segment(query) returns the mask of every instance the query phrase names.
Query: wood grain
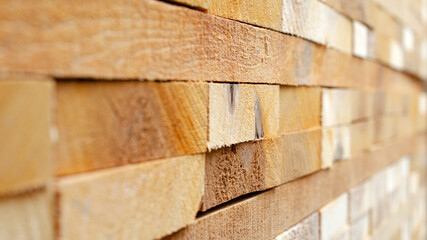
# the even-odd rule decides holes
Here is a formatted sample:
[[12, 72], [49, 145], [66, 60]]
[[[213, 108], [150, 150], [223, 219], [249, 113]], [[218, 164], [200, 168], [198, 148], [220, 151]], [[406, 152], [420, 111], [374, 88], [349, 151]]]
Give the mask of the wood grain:
[[[28, 3], [24, 0], [2, 1], [0, 7], [0, 43], [3, 47], [0, 56], [0, 72], [23, 72], [38, 73], [61, 77], [108, 79], [130, 79], [210, 81], [257, 83], [275, 83], [299, 85], [348, 86], [370, 86], [383, 78], [378, 74], [389, 70], [385, 67], [373, 62], [364, 62], [348, 54], [318, 45], [296, 37], [203, 13], [198, 11], [153, 0], [139, 1], [132, 0], [108, 1], [95, 0], [74, 2], [45, 0]], [[349, 23], [349, 40], [344, 41], [351, 52], [351, 23]], [[393, 78], [400, 77], [409, 78], [401, 73], [395, 72]], [[339, 36], [348, 36], [342, 32], [335, 32]], [[33, 12], [44, 12], [43, 17]], [[58, 14], [57, 8], [66, 9]], [[383, 79], [387, 82], [392, 80], [388, 78]]]
[[24, 240], [28, 239], [41, 240], [49, 240], [54, 239], [53, 226], [52, 195], [45, 189], [39, 191], [39, 190], [19, 195], [8, 197], [0, 198], [0, 223], [1, 227], [0, 236], [1, 239], [9, 239]]
[[292, 0], [288, 1], [283, 1], [283, 10], [282, 14], [283, 22], [282, 32], [288, 33], [314, 41], [321, 44], [326, 45], [347, 53], [351, 53], [352, 31], [352, 27], [350, 21], [328, 6], [317, 0], [305, 0], [303, 1]]
[[285, 133], [307, 129], [312, 128], [319, 127], [321, 120], [321, 89], [314, 87], [296, 87], [280, 86], [280, 133]]
[[219, 84], [211, 83], [209, 86], [209, 140], [208, 145], [210, 149], [213, 149], [237, 143], [256, 139], [277, 137], [279, 134], [279, 123], [278, 119], [279, 111], [279, 86], [265, 85], [237, 84]]
[[321, 162], [320, 157], [321, 145], [321, 132], [319, 128], [311, 130], [282, 135], [281, 137], [270, 139], [265, 139], [258, 141], [242, 143], [215, 150], [206, 154], [205, 181], [205, 193], [201, 210], [204, 211], [225, 202], [248, 193], [265, 190], [296, 179], [314, 172], [320, 170]]
[[336, 162], [340, 160], [345, 160], [351, 157], [351, 125], [343, 125], [341, 126], [331, 127], [322, 129], [322, 151], [321, 149], [322, 168], [327, 168], [331, 167]]
[[341, 124], [346, 124], [351, 123], [352, 119], [352, 93], [349, 89], [330, 88], [332, 89], [326, 88], [322, 88], [322, 126], [327, 127], [333, 126]]
[[201, 83], [186, 83], [170, 82], [166, 83], [150, 82], [73, 82], [63, 81], [58, 83], [57, 99], [57, 120], [59, 137], [57, 167], [56, 174], [63, 175], [150, 160], [205, 152], [207, 148], [207, 129], [208, 85]]
[[12, 80], [8, 81], [0, 76], [0, 121], [0, 195], [10, 194], [42, 187], [51, 179], [53, 171], [51, 148], [50, 130], [52, 122], [53, 100], [53, 93], [54, 83], [47, 78], [34, 80], [29, 77], [17, 77], [18, 80]]
[[[374, 151], [362, 154], [352, 160], [339, 162], [331, 169], [318, 172], [272, 189], [216, 210], [204, 215], [183, 229], [164, 239], [188, 239], [211, 238], [240, 239], [272, 239], [277, 236], [344, 192], [352, 186], [360, 182], [391, 163], [396, 162], [399, 157], [413, 151], [414, 142], [422, 141], [425, 135], [417, 137], [398, 141], [382, 146], [377, 146]], [[259, 226], [255, 228], [247, 226]]]
[[174, 232], [194, 220], [203, 194], [204, 155], [192, 155], [143, 163], [61, 178], [57, 181], [57, 201], [59, 216], [59, 239], [98, 239], [102, 238], [127, 239], [137, 237], [141, 239], [155, 239]]

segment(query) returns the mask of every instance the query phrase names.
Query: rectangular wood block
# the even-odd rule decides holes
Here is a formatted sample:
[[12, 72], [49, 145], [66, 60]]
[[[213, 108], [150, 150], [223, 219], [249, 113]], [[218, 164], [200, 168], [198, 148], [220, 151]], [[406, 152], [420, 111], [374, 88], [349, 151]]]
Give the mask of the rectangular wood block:
[[207, 131], [208, 85], [203, 83], [157, 82], [97, 82], [93, 81], [73, 82], [58, 82], [57, 120], [59, 137], [57, 169], [56, 174], [63, 175], [150, 160], [205, 152], [207, 148]]
[[[205, 175], [205, 187], [201, 210], [203, 211], [240, 196], [249, 193], [267, 189], [267, 179], [275, 179], [268, 184], [277, 185], [280, 183], [280, 178], [275, 176], [282, 176], [280, 172], [283, 168], [275, 168], [277, 163], [282, 163], [281, 146], [281, 138], [274, 138], [236, 144], [229, 147], [220, 148], [206, 154]], [[276, 167], [283, 167], [281, 165]]]
[[306, 129], [320, 126], [321, 118], [321, 88], [315, 87], [300, 87], [280, 86], [280, 132], [284, 133]]
[[369, 179], [353, 187], [349, 191], [349, 218], [351, 223], [356, 221], [364, 215], [368, 214], [368, 212], [372, 207], [373, 200], [372, 191], [372, 187], [370, 179]]
[[52, 205], [53, 203], [52, 198], [52, 194], [49, 193], [45, 190], [39, 190], [25, 194], [5, 197], [0, 198], [0, 239], [4, 239], [25, 240], [29, 239], [40, 240], [47, 240], [54, 239], [54, 233], [53, 226], [54, 228]]
[[374, 132], [375, 134], [374, 125], [374, 121], [370, 120], [366, 121], [364, 121], [356, 122], [350, 125], [350, 155], [351, 157], [355, 156], [361, 152], [361, 151], [368, 150], [371, 145], [373, 144], [374, 140]]
[[350, 89], [350, 95], [351, 101], [350, 99], [351, 107], [351, 121], [365, 120], [374, 116], [374, 93], [373, 91], [357, 89]]
[[320, 230], [319, 225], [319, 216], [318, 212], [314, 213], [295, 225], [281, 234], [274, 239], [277, 240], [292, 240], [296, 239], [303, 240], [318, 240], [320, 239], [319, 234]]
[[0, 188], [0, 195], [9, 194], [41, 187], [52, 177], [53, 166], [50, 153], [51, 149], [50, 130], [52, 122], [53, 99], [53, 93], [54, 83], [46, 79], [40, 80], [22, 79], [9, 81], [5, 78], [0, 77]]
[[340, 124], [350, 123], [352, 119], [352, 93], [349, 89], [329, 88], [322, 88], [322, 126], [328, 127], [333, 126]]
[[365, 214], [353, 223], [350, 225], [351, 239], [352, 240], [365, 240], [369, 239], [370, 233], [370, 216], [369, 214]]
[[252, 24], [263, 27], [265, 27], [280, 31], [282, 26], [282, 0], [239, 0], [235, 1], [221, 0], [212, 0], [207, 11], [208, 13], [213, 14], [227, 18], [236, 20]]
[[347, 53], [351, 53], [352, 49], [351, 43], [352, 41], [352, 28], [351, 21], [320, 1], [314, 0], [306, 0], [302, 1], [294, 0], [283, 0], [282, 20], [283, 19], [282, 31], [288, 33], [311, 40], [318, 43], [323, 44]]
[[357, 21], [353, 21], [353, 54], [356, 56], [363, 58], [368, 58], [369, 48], [369, 42], [370, 44], [369, 37], [369, 28], [365, 25], [364, 24]]
[[349, 158], [351, 154], [351, 125], [341, 125], [343, 126], [331, 127], [322, 129], [322, 149], [321, 154], [322, 164], [322, 168], [326, 168], [331, 167], [333, 163], [340, 160], [344, 160]]
[[333, 239], [334, 236], [340, 233], [340, 230], [346, 227], [348, 223], [348, 196], [346, 192], [340, 196], [320, 209], [320, 213], [321, 239], [324, 240]]
[[202, 209], [203, 211], [245, 194], [263, 190], [276, 186], [314, 172], [320, 170], [321, 164], [320, 156], [321, 146], [321, 132], [319, 128], [312, 130], [287, 134], [277, 138], [242, 143], [214, 150], [206, 154], [205, 179], [205, 192]]
[[59, 215], [59, 239], [130, 239], [134, 238], [143, 239], [156, 239], [171, 233], [183, 227], [195, 219], [203, 192], [204, 164], [204, 155], [193, 155], [148, 162], [103, 170], [60, 178], [57, 185], [57, 203]]
[[279, 86], [269, 85], [233, 84], [209, 83], [209, 135], [208, 148], [215, 149], [224, 146], [229, 146], [236, 143], [248, 141], [256, 139], [277, 137], [279, 134]]

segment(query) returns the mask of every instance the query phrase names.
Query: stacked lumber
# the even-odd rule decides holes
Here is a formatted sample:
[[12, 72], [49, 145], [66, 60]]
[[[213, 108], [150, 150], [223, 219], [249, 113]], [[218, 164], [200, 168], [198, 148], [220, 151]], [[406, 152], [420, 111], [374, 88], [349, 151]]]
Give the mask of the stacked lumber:
[[73, 0], [0, 0], [0, 239], [353, 239], [427, 239], [427, 1], [342, 0], [268, 0], [264, 1], [186, 0]]

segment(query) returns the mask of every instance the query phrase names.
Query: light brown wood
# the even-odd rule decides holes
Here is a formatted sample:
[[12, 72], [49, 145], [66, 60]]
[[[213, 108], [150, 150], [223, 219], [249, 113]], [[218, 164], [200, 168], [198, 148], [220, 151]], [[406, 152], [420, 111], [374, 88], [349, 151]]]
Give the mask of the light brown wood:
[[50, 132], [52, 124], [53, 98], [53, 93], [54, 83], [47, 78], [32, 81], [30, 77], [17, 77], [10, 81], [0, 75], [0, 119], [0, 195], [10, 194], [42, 187], [50, 180], [53, 174], [53, 165], [51, 151], [51, 145]]
[[169, 0], [172, 2], [176, 2], [180, 4], [187, 5], [194, 8], [202, 10], [205, 10], [209, 8], [210, 4], [210, 0]]
[[256, 25], [269, 28], [280, 31], [282, 26], [282, 11], [281, 13], [282, 5], [282, 0], [239, 0], [235, 1], [219, 0], [211, 0], [209, 6], [208, 13]]
[[305, 0], [303, 1], [293, 0], [283, 1], [283, 10], [282, 14], [283, 22], [282, 32], [288, 33], [314, 41], [321, 44], [326, 45], [344, 52], [351, 53], [352, 31], [352, 27], [350, 21], [328, 6], [317, 0]]
[[[335, 164], [334, 168], [318, 172], [272, 189], [216, 210], [204, 215], [183, 229], [167, 237], [166, 239], [188, 239], [211, 238], [238, 239], [271, 239], [277, 236], [344, 192], [351, 187], [355, 185], [391, 163], [396, 162], [399, 157], [413, 151], [414, 142], [420, 141], [426, 136], [415, 137], [415, 138], [398, 141], [382, 147], [378, 146], [373, 152], [365, 153], [353, 159]], [[257, 228], [248, 227], [253, 225], [258, 226]], [[236, 221], [237, 217], [241, 221]]]
[[368, 214], [368, 212], [372, 207], [373, 200], [372, 193], [372, 187], [371, 182], [369, 179], [353, 187], [349, 190], [349, 218], [351, 223], [355, 222], [356, 221], [364, 215]]
[[319, 210], [320, 222], [320, 238], [323, 240], [338, 239], [342, 239], [335, 236], [341, 236], [343, 229], [347, 228], [348, 222], [348, 194], [344, 193], [337, 198], [333, 200]]
[[136, 236], [140, 239], [155, 239], [174, 232], [194, 220], [200, 203], [203, 192], [204, 162], [204, 155], [193, 155], [167, 159], [108, 169], [95, 172], [60, 178], [57, 185], [58, 196], [57, 209], [59, 216], [59, 239], [98, 239], [103, 238], [128, 239]]
[[197, 83], [183, 83], [171, 82], [165, 83], [145, 82], [69, 82], [58, 82], [57, 120], [59, 137], [57, 166], [56, 174], [63, 175], [150, 160], [205, 152], [207, 148], [207, 124], [208, 88], [207, 84]]
[[352, 91], [347, 89], [331, 88], [322, 88], [322, 126], [328, 127], [337, 125], [342, 124], [349, 124], [352, 120]]
[[[107, 1], [94, 0], [74, 2], [45, 0], [29, 3], [23, 0], [0, 2], [0, 44], [8, 47], [3, 49], [0, 55], [0, 72], [27, 72], [47, 74], [58, 77], [117, 79], [147, 79], [240, 82], [335, 86], [371, 86], [379, 81], [384, 84], [399, 76], [407, 79], [409, 77], [395, 71], [391, 79], [377, 74], [390, 70], [374, 62], [364, 62], [352, 56], [296, 37], [203, 13], [198, 11], [154, 0], [138, 1], [133, 0]], [[115, 21], [105, 21], [109, 16], [114, 16]], [[66, 9], [58, 14], [57, 8]], [[30, 13], [43, 12], [43, 16]], [[15, 28], [16, 24], [20, 24], [21, 28]], [[345, 35], [343, 31], [337, 35]], [[106, 11], [99, 11], [100, 7]]]
[[375, 123], [372, 119], [367, 121], [362, 121], [354, 123], [349, 126], [350, 128], [350, 156], [355, 156], [361, 152], [367, 150], [374, 143], [374, 139], [375, 129], [374, 130]]
[[1, 228], [0, 235], [0, 239], [8, 239], [25, 240], [29, 239], [40, 240], [47, 240], [54, 239], [53, 226], [54, 228], [52, 205], [53, 204], [52, 195], [45, 189], [31, 192], [20, 195], [0, 198], [0, 224]]
[[208, 145], [210, 149], [215, 149], [224, 146], [229, 146], [236, 143], [248, 141], [256, 139], [277, 137], [279, 134], [279, 86], [267, 85], [235, 84], [221, 84], [211, 83], [209, 86], [209, 140]]
[[291, 240], [295, 239], [304, 240], [318, 240], [320, 239], [319, 234], [320, 229], [319, 228], [319, 214], [316, 212], [314, 213], [295, 225], [281, 234], [274, 239], [277, 240]]
[[364, 240], [369, 239], [370, 235], [370, 216], [369, 214], [365, 214], [353, 223], [351, 224], [350, 228], [351, 230], [350, 231], [351, 239], [354, 240]]
[[322, 129], [322, 145], [321, 149], [322, 168], [327, 168], [331, 167], [336, 162], [340, 160], [345, 160], [351, 157], [351, 125], [343, 125], [341, 126], [331, 127]]
[[278, 138], [242, 143], [215, 150], [207, 154], [206, 159], [205, 193], [203, 197], [203, 204], [201, 210], [204, 211], [213, 207], [242, 195], [271, 188], [309, 174], [319, 170], [321, 166], [320, 154], [321, 148], [321, 133], [320, 129], [313, 129], [313, 130], [298, 132], [284, 135]]
[[280, 86], [280, 133], [285, 133], [307, 129], [321, 126], [320, 125], [321, 119], [321, 89], [314, 87], [296, 87]]

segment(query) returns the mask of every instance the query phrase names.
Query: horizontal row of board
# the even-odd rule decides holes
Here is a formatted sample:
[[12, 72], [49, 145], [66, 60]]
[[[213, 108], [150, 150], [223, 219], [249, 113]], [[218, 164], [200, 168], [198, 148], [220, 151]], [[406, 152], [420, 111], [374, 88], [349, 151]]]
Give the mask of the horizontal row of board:
[[[375, 34], [374, 48], [370, 36], [379, 29], [386, 31], [396, 28], [388, 26], [392, 18], [380, 18], [374, 21], [379, 28], [373, 30], [361, 23], [353, 22], [318, 0], [290, 1], [275, 0], [263, 1], [237, 1], [235, 12], [230, 1], [211, 1], [211, 9], [217, 16], [155, 0], [137, 1], [133, 0], [111, 1], [91, 0], [76, 4], [65, 1], [46, 0], [29, 4], [21, 1], [2, 1], [0, 7], [0, 42], [4, 47], [0, 53], [0, 72], [43, 74], [62, 78], [127, 79], [205, 81], [288, 84], [293, 85], [315, 85], [341, 87], [376, 87], [397, 79], [408, 79], [401, 87], [408, 85], [414, 77], [392, 69], [381, 64], [386, 63], [396, 69], [412, 69], [425, 78], [425, 66], [427, 59], [427, 43], [419, 47], [419, 39], [403, 44], [398, 33]], [[278, 21], [279, 29], [282, 24], [282, 18], [296, 23], [283, 24], [289, 29], [275, 31], [243, 23], [247, 22], [278, 29], [267, 22]], [[350, 54], [354, 52], [356, 56], [375, 56], [368, 61]], [[376, 7], [372, 17], [383, 12], [382, 8]], [[334, 49], [317, 43], [334, 44]], [[106, 16], [114, 16], [114, 21], [106, 21]], [[301, 36], [318, 42], [312, 42], [296, 36]], [[43, 16], [28, 12], [44, 12]], [[59, 13], [55, 10], [61, 7], [65, 9]], [[298, 35], [292, 37], [282, 32]], [[404, 51], [404, 46], [408, 45], [408, 51]], [[108, 11], [98, 11], [105, 7]], [[416, 37], [403, 37], [410, 40]]]
[[285, 0], [251, 1], [240, 0], [232, 3], [222, 0], [217, 1], [203, 0], [173, 0], [173, 1], [199, 8], [210, 14], [248, 23], [304, 38], [362, 58], [376, 60], [399, 70], [403, 70], [419, 76], [425, 79], [427, 76], [427, 72], [424, 67], [427, 60], [427, 32], [424, 27], [427, 23], [427, 4], [416, 1], [408, 1], [396, 0], [392, 2], [383, 0], [360, 0], [356, 1], [336, 0]]
[[[299, 161], [307, 163], [306, 167], [276, 175], [282, 182], [291, 180], [319, 169], [329, 167], [334, 161], [351, 157], [366, 149], [372, 144], [425, 131], [427, 127], [427, 94], [418, 91], [401, 93], [388, 91], [374, 91], [350, 89], [249, 84], [174, 82], [108, 82], [86, 81], [0, 81], [0, 100], [9, 103], [1, 108], [10, 117], [3, 119], [2, 131], [5, 141], [0, 145], [4, 152], [10, 154], [3, 157], [4, 163], [13, 166], [0, 171], [0, 196], [42, 186], [53, 176], [62, 176], [147, 161], [209, 152], [210, 159], [221, 159], [228, 155], [238, 159], [240, 148], [245, 155], [248, 150], [263, 154], [262, 161], [270, 162], [273, 171], [290, 168]], [[37, 129], [39, 133], [28, 135], [26, 130], [32, 128]], [[280, 167], [284, 159], [294, 159], [285, 163], [289, 166]], [[30, 111], [14, 111], [18, 108], [32, 109]], [[18, 151], [25, 146], [28, 152]], [[54, 156], [56, 164], [49, 163]], [[253, 160], [259, 162], [259, 155]]]
[[[1, 238], [20, 237], [24, 239], [29, 236], [42, 239], [51, 239], [55, 236], [60, 239], [115, 238], [127, 238], [138, 235], [142, 239], [155, 239], [171, 234], [166, 239], [206, 239], [210, 238], [233, 239], [272, 239], [320, 209], [320, 219], [323, 215], [327, 219], [333, 217], [335, 224], [323, 224], [320, 228], [327, 228], [320, 233], [334, 236], [339, 229], [330, 229], [340, 225], [333, 214], [343, 214], [348, 224], [354, 223], [372, 209], [374, 216], [373, 224], [380, 226], [408, 192], [421, 195], [424, 187], [426, 159], [427, 153], [424, 147], [427, 140], [425, 134], [380, 145], [348, 161], [341, 161], [329, 170], [322, 170], [288, 183], [239, 199], [228, 204], [222, 205], [197, 217], [196, 214], [205, 197], [208, 186], [204, 185], [208, 163], [201, 154], [148, 162], [57, 178], [52, 186], [26, 193], [0, 199], [0, 221], [4, 230], [0, 234]], [[334, 198], [349, 198], [349, 205], [344, 204], [345, 211], [336, 212], [335, 207], [327, 207], [335, 204]]]

